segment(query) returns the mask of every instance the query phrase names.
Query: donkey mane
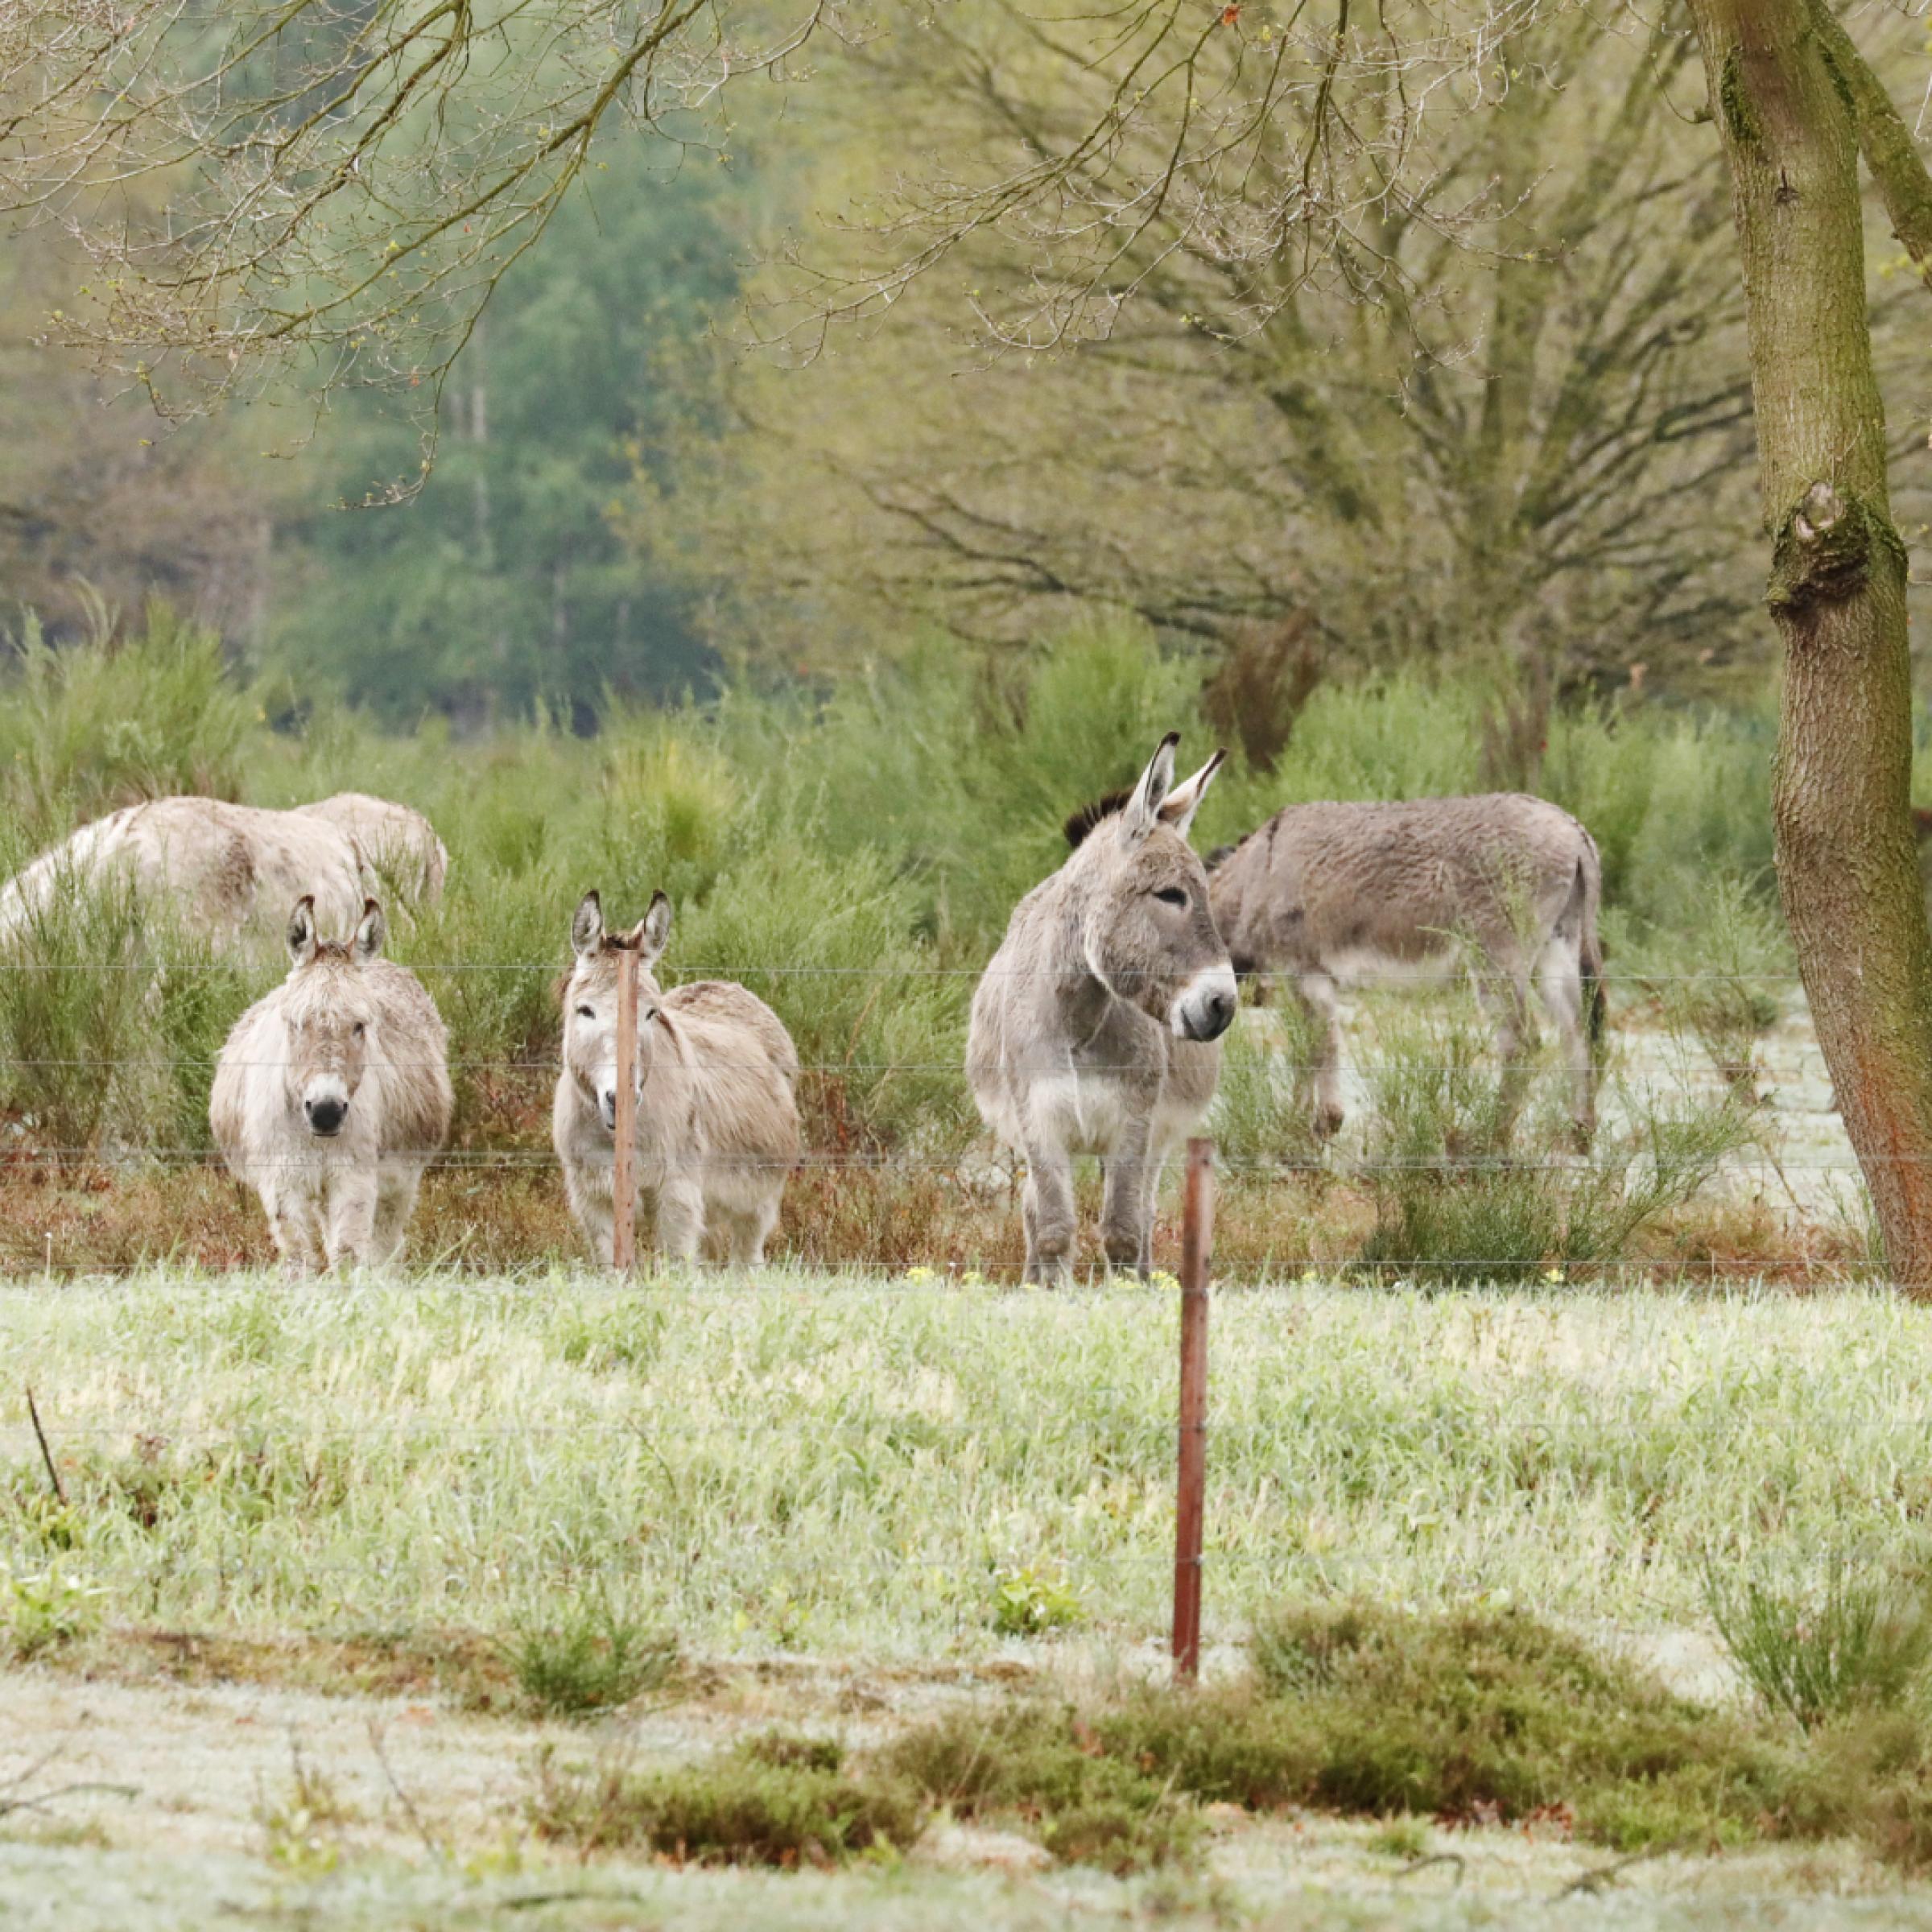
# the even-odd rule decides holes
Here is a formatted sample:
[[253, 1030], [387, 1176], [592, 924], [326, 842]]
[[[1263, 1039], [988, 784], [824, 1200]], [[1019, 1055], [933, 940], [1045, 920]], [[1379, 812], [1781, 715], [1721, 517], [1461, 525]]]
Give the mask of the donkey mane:
[[[1125, 809], [1133, 796], [1131, 787], [1108, 792], [1078, 809], [1064, 821], [1063, 832], [1070, 848], [1078, 849], [1102, 823]], [[1254, 835], [1250, 832], [1236, 843], [1217, 847], [1203, 855], [1203, 865], [1211, 873]]]
[[1125, 809], [1132, 797], [1131, 787], [1109, 792], [1076, 810], [1066, 820], [1063, 829], [1069, 847], [1076, 850], [1102, 822]]

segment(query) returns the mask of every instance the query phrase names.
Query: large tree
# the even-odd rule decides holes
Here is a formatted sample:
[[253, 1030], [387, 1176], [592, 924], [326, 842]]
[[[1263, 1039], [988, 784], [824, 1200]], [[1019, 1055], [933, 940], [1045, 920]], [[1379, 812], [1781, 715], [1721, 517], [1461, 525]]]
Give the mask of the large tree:
[[[1402, 121], [1398, 90], [1430, 75], [1314, 37], [1288, 64], [1265, 23], [1216, 17], [1195, 55], [1196, 109], [1241, 131], [1238, 167], [1221, 138], [1177, 160], [1185, 99], [1094, 142], [1121, 92], [1121, 69], [1018, 6], [994, 4], [879, 39], [800, 105], [794, 138], [840, 185], [872, 155], [893, 175], [931, 155], [981, 155], [993, 183], [1033, 170], [1053, 186], [1030, 221], [908, 190], [814, 245], [809, 278], [774, 268], [764, 286], [836, 306], [869, 285], [894, 290], [889, 322], [791, 369], [752, 363], [730, 375], [741, 430], [721, 463], [708, 436], [691, 452], [690, 493], [670, 520], [652, 491], [639, 514], [647, 538], [726, 560], [738, 603], [719, 607], [759, 647], [820, 662], [914, 611], [989, 641], [1018, 641], [1082, 605], [1130, 609], [1168, 632], [1209, 638], [1290, 620], [1341, 663], [1533, 659], [1563, 676], [1623, 677], [1633, 663], [1719, 658], [1747, 635], [1754, 594], [1738, 555], [1748, 518], [1749, 402], [1721, 167], [1667, 93], [1692, 50], [1682, 34], [1562, 10], [1470, 61], [1461, 99]], [[951, 213], [947, 270], [898, 281], [890, 264], [911, 221], [935, 244]], [[1340, 60], [1324, 109], [1319, 79]]]
[[1765, 523], [1773, 546], [1767, 602], [1785, 646], [1783, 714], [1773, 797], [1780, 885], [1816, 1028], [1880, 1222], [1891, 1274], [1912, 1293], [1932, 1296], [1932, 946], [1920, 890], [1910, 815], [1911, 685], [1905, 602], [1906, 549], [1889, 507], [1885, 409], [1872, 355], [1859, 169], [1861, 136], [1900, 237], [1922, 267], [1932, 255], [1932, 184], [1885, 91], [1821, 0], [1691, 0], [1715, 118], [1731, 177], [1732, 210], [1747, 303]]

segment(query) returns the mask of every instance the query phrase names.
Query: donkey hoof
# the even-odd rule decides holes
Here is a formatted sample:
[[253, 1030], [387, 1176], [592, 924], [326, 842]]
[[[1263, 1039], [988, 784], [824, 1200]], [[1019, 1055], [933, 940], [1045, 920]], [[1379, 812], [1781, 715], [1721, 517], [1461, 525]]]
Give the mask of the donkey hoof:
[[1325, 1105], [1317, 1108], [1313, 1117], [1312, 1128], [1315, 1140], [1324, 1142], [1333, 1137], [1341, 1127], [1345, 1117], [1342, 1108], [1335, 1105]]

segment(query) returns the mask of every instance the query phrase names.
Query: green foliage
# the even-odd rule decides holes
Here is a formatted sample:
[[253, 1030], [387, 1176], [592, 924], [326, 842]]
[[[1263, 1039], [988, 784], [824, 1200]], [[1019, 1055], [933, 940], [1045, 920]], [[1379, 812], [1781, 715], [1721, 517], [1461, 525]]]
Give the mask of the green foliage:
[[103, 1150], [196, 1150], [208, 1145], [208, 1099], [215, 1059], [228, 1030], [262, 983], [258, 972], [217, 952], [208, 936], [167, 910], [138, 904], [127, 879], [111, 877], [94, 885], [61, 879], [14, 936], [0, 976], [0, 1104], [16, 1113], [41, 1147], [66, 1163]]
[[238, 795], [248, 740], [259, 720], [258, 706], [229, 671], [217, 633], [185, 621], [158, 601], [147, 606], [143, 629], [120, 634], [106, 611], [96, 605], [94, 635], [85, 642], [59, 650], [46, 643], [31, 615], [14, 650], [11, 674], [0, 686], [0, 788], [22, 844], [43, 844], [117, 806], [159, 796], [191, 792], [232, 799]]
[[1714, 1564], [1707, 1572], [1707, 1599], [1712, 1619], [1738, 1666], [1768, 1707], [1786, 1713], [1808, 1730], [1856, 1711], [1881, 1711], [1901, 1703], [1924, 1686], [1932, 1660], [1932, 1599], [1922, 1579], [1905, 1585], [1881, 1567], [1859, 1564], [1841, 1554], [1824, 1560], [1808, 1581], [1800, 1584], [1761, 1573], [1732, 1579]]
[[1124, 1873], [1192, 1855], [1202, 1832], [1195, 1808], [1162, 1777], [1151, 1774], [1126, 1753], [1110, 1747], [1087, 1713], [1067, 1703], [1026, 1703], [955, 1712], [892, 1741], [880, 1755], [888, 1774], [911, 1782], [931, 1804], [945, 1806], [959, 1818], [1025, 1823], [1056, 1858]]
[[530, 1817], [539, 1834], [588, 1852], [642, 1847], [694, 1864], [775, 1866], [828, 1865], [869, 1852], [887, 1853], [910, 1846], [923, 1824], [923, 1810], [914, 1790], [901, 1781], [847, 1774], [836, 1745], [753, 1739], [704, 1763], [667, 1770], [639, 1773], [621, 1762], [572, 1763], [548, 1749], [539, 1757]]
[[630, 1703], [641, 1695], [664, 1688], [674, 1677], [679, 1660], [676, 1643], [602, 1590], [594, 1590], [556, 1609], [534, 1611], [500, 1641], [504, 1657], [520, 1690], [530, 1705], [547, 1715], [584, 1718]]
[[1083, 1620], [1087, 1610], [1080, 1591], [1069, 1585], [1063, 1570], [1048, 1571], [1035, 1565], [1010, 1566], [996, 1573], [990, 1616], [993, 1629], [1005, 1636], [1034, 1636], [1069, 1626]]
[[55, 1646], [76, 1639], [99, 1627], [105, 1589], [57, 1557], [31, 1572], [11, 1569], [0, 1561], [0, 1649], [19, 1661], [28, 1661]]
[[547, 229], [540, 258], [513, 268], [493, 293], [487, 315], [456, 363], [445, 393], [436, 464], [414, 501], [388, 509], [322, 508], [332, 497], [353, 506], [419, 473], [419, 423], [374, 394], [345, 394], [316, 452], [330, 480], [310, 485], [311, 513], [291, 522], [267, 656], [306, 695], [320, 680], [398, 725], [438, 710], [468, 722], [526, 720], [544, 707], [588, 729], [607, 691], [669, 699], [711, 681], [716, 661], [693, 634], [688, 591], [625, 549], [608, 513], [634, 471], [648, 480], [680, 402], [679, 369], [737, 283], [729, 216], [747, 191], [719, 170], [665, 171], [642, 143], [613, 144], [594, 192], [567, 198]]
[[1517, 1129], [1520, 1151], [1505, 1135], [1512, 1110], [1487, 1031], [1472, 1013], [1451, 1010], [1387, 1026], [1378, 1038], [1366, 1158], [1377, 1224], [1356, 1257], [1360, 1264], [1421, 1280], [1519, 1282], [1614, 1264], [1641, 1232], [1698, 1195], [1726, 1158], [1752, 1139], [1750, 1111], [1734, 1088], [1712, 1100], [1629, 1090], [1619, 1095], [1620, 1125], [1600, 1127], [1587, 1162], [1559, 1152], [1565, 1123], [1550, 1121]]

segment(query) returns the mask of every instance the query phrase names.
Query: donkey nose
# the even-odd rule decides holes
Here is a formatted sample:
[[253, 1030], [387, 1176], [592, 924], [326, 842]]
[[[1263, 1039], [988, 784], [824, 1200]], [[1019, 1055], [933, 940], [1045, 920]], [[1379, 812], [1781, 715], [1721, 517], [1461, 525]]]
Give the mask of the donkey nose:
[[312, 1131], [320, 1135], [332, 1136], [340, 1130], [347, 1110], [346, 1102], [329, 1097], [305, 1102], [306, 1113]]
[[1224, 990], [1216, 990], [1211, 994], [1204, 1003], [1200, 1019], [1200, 1038], [1211, 1041], [1220, 1036], [1232, 1023], [1239, 1006], [1236, 995]]
[[603, 1122], [607, 1129], [615, 1130], [617, 1105], [617, 1092], [615, 1088], [603, 1090], [600, 1096], [600, 1106]]

